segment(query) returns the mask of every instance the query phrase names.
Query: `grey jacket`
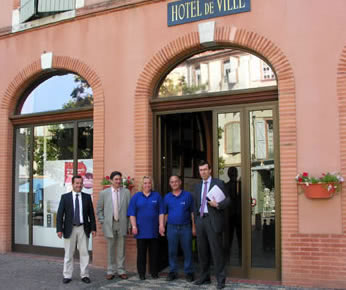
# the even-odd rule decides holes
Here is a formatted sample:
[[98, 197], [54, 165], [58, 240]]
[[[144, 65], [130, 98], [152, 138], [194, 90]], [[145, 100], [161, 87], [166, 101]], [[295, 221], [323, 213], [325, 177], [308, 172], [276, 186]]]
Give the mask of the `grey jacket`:
[[[99, 198], [97, 204], [97, 214], [98, 220], [102, 226], [103, 230], [104, 236], [108, 238], [113, 238], [113, 232], [112, 228], [113, 220], [113, 210], [112, 191], [111, 187], [104, 190], [99, 193]], [[120, 230], [121, 234], [125, 236], [127, 233], [128, 228], [130, 224], [127, 215], [127, 211], [129, 204], [131, 196], [130, 191], [125, 188], [120, 188], [119, 197], [120, 198], [119, 215]]]

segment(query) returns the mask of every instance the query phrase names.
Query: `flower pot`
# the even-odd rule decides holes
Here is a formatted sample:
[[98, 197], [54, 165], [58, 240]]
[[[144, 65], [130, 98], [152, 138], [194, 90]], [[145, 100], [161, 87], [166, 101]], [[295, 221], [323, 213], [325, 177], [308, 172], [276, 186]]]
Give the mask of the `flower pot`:
[[324, 199], [331, 198], [335, 192], [336, 191], [335, 184], [336, 183], [329, 183], [331, 184], [323, 183], [311, 184], [299, 183], [299, 184], [304, 192], [305, 196], [310, 199]]

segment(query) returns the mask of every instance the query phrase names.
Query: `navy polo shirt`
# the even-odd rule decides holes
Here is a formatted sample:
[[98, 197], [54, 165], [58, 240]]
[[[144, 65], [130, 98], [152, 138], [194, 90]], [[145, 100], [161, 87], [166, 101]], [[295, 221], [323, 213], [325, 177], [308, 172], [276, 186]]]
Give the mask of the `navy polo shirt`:
[[147, 198], [143, 192], [138, 192], [131, 198], [127, 214], [129, 216], [135, 216], [136, 218], [138, 233], [134, 238], [141, 239], [146, 239], [157, 238], [159, 234], [159, 215], [164, 213], [163, 201], [161, 195], [157, 192], [151, 192]]
[[188, 192], [183, 190], [177, 197], [170, 191], [164, 198], [164, 204], [165, 214], [168, 214], [167, 224], [171, 224], [180, 225], [185, 224], [189, 224], [191, 221], [191, 214], [193, 211], [193, 200], [192, 195]]

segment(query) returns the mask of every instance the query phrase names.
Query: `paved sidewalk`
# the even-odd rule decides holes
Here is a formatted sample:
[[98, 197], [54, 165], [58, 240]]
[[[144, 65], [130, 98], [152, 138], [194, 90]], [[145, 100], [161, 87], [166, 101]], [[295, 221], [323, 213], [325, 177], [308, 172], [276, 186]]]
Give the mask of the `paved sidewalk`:
[[[134, 289], [138, 290], [145, 289], [158, 289], [162, 290], [169, 289], [216, 289], [215, 279], [211, 285], [203, 286], [196, 286], [185, 281], [182, 277], [171, 282], [165, 282], [166, 273], [161, 274], [160, 278], [155, 280], [149, 276], [146, 281], [140, 281], [135, 273], [130, 273], [128, 281], [117, 278], [108, 282], [105, 278], [105, 271], [101, 268], [90, 266], [90, 272], [91, 284], [86, 284], [81, 281], [79, 275], [79, 264], [75, 263], [73, 279], [69, 284], [63, 284], [62, 279], [63, 259], [61, 258], [33, 255], [16, 253], [9, 253], [5, 254], [0, 254], [0, 289], [28, 290], [55, 289], [97, 289], [101, 290], [122, 289]], [[269, 285], [263, 284], [233, 281], [228, 278], [225, 289], [274, 289], [291, 290], [314, 289], [312, 288], [305, 288], [281, 286], [279, 283]]]

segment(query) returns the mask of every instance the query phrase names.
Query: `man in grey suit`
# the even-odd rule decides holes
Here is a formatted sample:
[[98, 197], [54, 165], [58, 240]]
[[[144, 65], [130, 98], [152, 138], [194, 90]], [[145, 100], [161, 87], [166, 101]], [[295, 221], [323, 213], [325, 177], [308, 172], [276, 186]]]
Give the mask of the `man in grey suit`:
[[[127, 215], [127, 211], [131, 196], [128, 189], [121, 187], [122, 175], [119, 171], [115, 171], [110, 174], [110, 179], [112, 186], [100, 192], [97, 207], [97, 217], [102, 226], [104, 235], [107, 240], [107, 263], [108, 261], [106, 280], [112, 280], [115, 276], [116, 271], [120, 279], [127, 279], [128, 277], [125, 270], [125, 237], [129, 229], [130, 224]], [[116, 255], [115, 252], [115, 247], [116, 249]]]
[[[195, 186], [194, 191], [194, 213], [197, 237], [198, 255], [201, 268], [201, 277], [194, 283], [197, 285], [210, 284], [210, 253], [212, 258], [214, 267], [215, 274], [217, 281], [217, 289], [221, 289], [225, 287], [225, 273], [224, 269], [225, 265], [222, 241], [222, 233], [224, 230], [224, 209], [230, 204], [230, 200], [224, 189], [224, 185], [223, 181], [211, 177], [211, 168], [208, 162], [202, 160], [199, 165], [199, 171], [202, 181]], [[224, 193], [226, 197], [224, 200], [218, 203], [214, 200], [208, 200], [207, 194], [216, 184]]]

